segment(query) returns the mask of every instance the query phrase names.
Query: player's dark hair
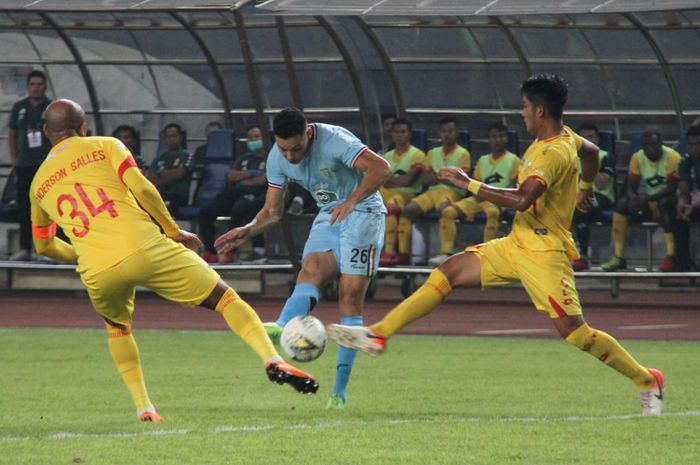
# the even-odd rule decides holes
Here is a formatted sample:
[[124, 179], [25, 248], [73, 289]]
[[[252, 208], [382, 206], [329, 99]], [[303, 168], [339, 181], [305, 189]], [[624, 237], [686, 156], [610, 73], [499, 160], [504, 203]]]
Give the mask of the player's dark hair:
[[412, 131], [412, 125], [410, 121], [408, 119], [404, 118], [396, 118], [392, 124], [392, 128], [398, 125], [407, 125], [408, 127], [409, 132]]
[[504, 132], [507, 133], [508, 131], [508, 127], [504, 124], [501, 122], [495, 122], [489, 126], [489, 132], [492, 130], [496, 130], [500, 132]]
[[112, 137], [116, 137], [118, 133], [122, 132], [123, 131], [127, 131], [130, 133], [132, 138], [136, 141], [138, 137], [137, 133], [134, 127], [129, 125], [120, 125], [114, 129], [112, 133]]
[[557, 120], [561, 119], [563, 115], [563, 110], [566, 103], [568, 95], [567, 85], [558, 75], [546, 73], [529, 76], [521, 85], [521, 94], [525, 96], [535, 105], [542, 105], [550, 117]]
[[457, 121], [454, 117], [444, 117], [439, 120], [439, 126], [442, 126], [447, 124], [454, 123], [456, 127], [460, 128], [459, 127], [459, 125]]
[[663, 144], [663, 139], [660, 132], [657, 130], [651, 129], [647, 129], [649, 130], [644, 131], [641, 136], [641, 140], [642, 142], [647, 141], [652, 142], [652, 139], [655, 138], [657, 139], [659, 143]]
[[261, 129], [260, 125], [256, 124], [250, 124], [246, 129], [246, 133], [252, 129], [258, 128], [256, 129]]
[[26, 79], [27, 85], [28, 85], [31, 79], [35, 77], [37, 77], [41, 78], [44, 84], [46, 84], [46, 77], [45, 73], [39, 70], [32, 70], [27, 76], [27, 81]]
[[381, 115], [381, 121], [384, 122], [387, 120], [391, 119], [393, 120], [397, 118], [396, 114], [392, 113], [386, 113]]
[[274, 117], [273, 124], [273, 131], [275, 136], [285, 140], [303, 134], [307, 127], [307, 121], [302, 111], [296, 108], [289, 107], [282, 110]]
[[686, 139], [693, 137], [700, 136], [700, 125], [694, 124], [688, 127], [686, 131]]
[[180, 125], [176, 123], [168, 123], [163, 129], [163, 133], [165, 133], [168, 129], [173, 128], [175, 128], [181, 136], [184, 133]]
[[223, 127], [223, 125], [218, 121], [211, 121], [207, 123], [206, 128], [212, 127], [216, 127], [218, 129], [222, 129]]
[[583, 123], [578, 126], [576, 133], [580, 133], [582, 131], [593, 131], [596, 136], [596, 137], [600, 137], [598, 126], [592, 123]]

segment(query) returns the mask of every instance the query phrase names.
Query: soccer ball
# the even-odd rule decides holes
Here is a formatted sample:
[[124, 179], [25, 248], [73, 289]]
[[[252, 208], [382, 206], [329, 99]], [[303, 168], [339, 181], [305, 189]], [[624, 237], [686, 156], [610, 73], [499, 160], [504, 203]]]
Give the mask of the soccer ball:
[[321, 321], [310, 315], [298, 316], [289, 321], [283, 328], [280, 339], [280, 344], [285, 354], [294, 360], [300, 362], [310, 362], [320, 357], [324, 350], [327, 340], [327, 336], [325, 328]]

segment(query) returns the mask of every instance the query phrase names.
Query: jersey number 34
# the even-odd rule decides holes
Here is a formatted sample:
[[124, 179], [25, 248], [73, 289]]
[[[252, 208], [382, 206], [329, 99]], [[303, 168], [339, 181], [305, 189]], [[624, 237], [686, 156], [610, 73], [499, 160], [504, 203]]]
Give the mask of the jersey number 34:
[[[72, 194], [61, 194], [57, 199], [57, 210], [60, 216], [64, 216], [64, 211], [62, 206], [66, 201], [70, 206], [69, 218], [73, 219], [78, 218], [82, 224], [81, 230], [73, 226], [72, 231], [75, 236], [81, 238], [88, 234], [90, 227], [90, 219], [86, 213], [80, 210], [77, 199]], [[117, 217], [118, 213], [114, 207], [114, 201], [108, 198], [103, 188], [97, 188], [96, 192], [102, 202], [99, 206], [95, 206], [90, 199], [80, 183], [75, 183], [74, 188], [78, 196], [93, 218], [105, 211], [109, 213], [111, 217]]]

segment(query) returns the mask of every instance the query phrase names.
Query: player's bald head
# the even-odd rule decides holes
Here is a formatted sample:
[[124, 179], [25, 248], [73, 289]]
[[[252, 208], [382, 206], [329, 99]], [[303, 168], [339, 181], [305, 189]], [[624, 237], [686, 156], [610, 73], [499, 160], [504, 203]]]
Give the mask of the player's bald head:
[[44, 113], [44, 132], [54, 146], [59, 141], [69, 137], [80, 136], [86, 136], [85, 113], [81, 106], [75, 102], [67, 99], [60, 99], [49, 104]]

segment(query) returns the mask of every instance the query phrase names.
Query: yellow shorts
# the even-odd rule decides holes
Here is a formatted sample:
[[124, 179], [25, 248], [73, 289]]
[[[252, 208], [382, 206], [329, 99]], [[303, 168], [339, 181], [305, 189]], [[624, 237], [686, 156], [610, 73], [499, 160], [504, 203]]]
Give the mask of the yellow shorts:
[[481, 260], [481, 281], [483, 289], [503, 285], [510, 282], [521, 282], [538, 311], [548, 314], [552, 319], [568, 316], [581, 315], [582, 311], [571, 265], [564, 251], [529, 251], [518, 246], [508, 235], [479, 245], [467, 247], [464, 252], [475, 253]]
[[458, 200], [460, 196], [458, 193], [451, 189], [447, 188], [436, 189], [430, 190], [412, 199], [412, 201], [419, 205], [419, 206], [424, 213], [436, 208], [440, 205], [447, 202], [452, 203]]
[[89, 271], [81, 273], [81, 279], [85, 286], [94, 308], [101, 316], [111, 321], [125, 326], [131, 324], [134, 307], [135, 286], [147, 287], [167, 299], [189, 307], [197, 306], [210, 295], [220, 279], [219, 275], [212, 269], [194, 252], [164, 237], [142, 250], [138, 251], [112, 267], [92, 275]]
[[452, 204], [453, 207], [466, 217], [468, 221], [473, 221], [476, 214], [483, 211], [488, 215], [490, 214], [495, 216], [500, 215], [501, 209], [496, 205], [487, 201], [479, 201], [474, 197], [468, 197]]
[[413, 194], [406, 193], [390, 188], [380, 187], [379, 191], [382, 196], [384, 203], [389, 211], [393, 208], [398, 209], [399, 213], [407, 203], [413, 198]]

